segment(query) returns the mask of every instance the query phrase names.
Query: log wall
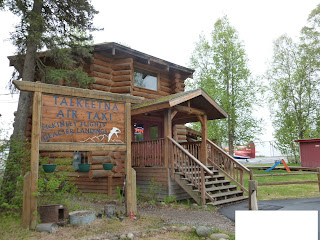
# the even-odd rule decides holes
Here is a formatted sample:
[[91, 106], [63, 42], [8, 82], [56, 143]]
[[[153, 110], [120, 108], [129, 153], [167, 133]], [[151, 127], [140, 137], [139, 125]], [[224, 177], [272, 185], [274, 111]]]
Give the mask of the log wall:
[[183, 125], [174, 125], [173, 130], [173, 135], [174, 139], [178, 142], [187, 142], [187, 127]]
[[[115, 93], [126, 94], [143, 97], [147, 100], [157, 98], [184, 91], [184, 80], [181, 80], [180, 74], [170, 75], [168, 70], [157, 68], [148, 64], [135, 63], [132, 58], [114, 59], [102, 55], [98, 53], [94, 53], [94, 59], [89, 67], [84, 68], [89, 75], [95, 79], [95, 83], [90, 86], [91, 89]], [[90, 152], [88, 160], [92, 165], [89, 173], [70, 172], [70, 180], [74, 182], [82, 192], [93, 192], [110, 193], [110, 185], [112, 190], [112, 194], [116, 194], [116, 186], [123, 186], [125, 156], [125, 152], [113, 152], [104, 151], [100, 152]], [[146, 192], [151, 176], [155, 176], [163, 186], [161, 192], [161, 198], [168, 196], [168, 187], [169, 185], [167, 168], [151, 170], [151, 168], [145, 172], [137, 171], [137, 187], [141, 186], [141, 193]], [[134, 86], [134, 66], [158, 73], [158, 90], [156, 91]], [[65, 158], [70, 161], [73, 157], [73, 152], [40, 152], [41, 157], [49, 157], [49, 162], [54, 163], [59, 158]], [[103, 162], [110, 162], [114, 163], [114, 167], [112, 171], [112, 181], [109, 174], [106, 174], [101, 166]], [[31, 112], [29, 115], [26, 135], [29, 139], [31, 135]], [[159, 176], [153, 174], [153, 171], [158, 171]], [[72, 171], [72, 164], [67, 168]], [[58, 166], [58, 170], [66, 170]], [[151, 171], [151, 175], [147, 175]]]
[[164, 167], [135, 167], [136, 174], [137, 188], [139, 188], [140, 196], [148, 198], [150, 195], [150, 190], [152, 183], [152, 179], [154, 179], [155, 183], [162, 185], [159, 189], [158, 200], [163, 201], [165, 197], [174, 196], [176, 200], [180, 200], [192, 198], [174, 181], [170, 179], [169, 169]]

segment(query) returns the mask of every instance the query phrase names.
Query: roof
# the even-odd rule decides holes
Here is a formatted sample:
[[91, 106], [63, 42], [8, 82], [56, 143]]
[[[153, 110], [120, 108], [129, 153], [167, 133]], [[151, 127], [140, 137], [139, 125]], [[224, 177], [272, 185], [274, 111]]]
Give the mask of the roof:
[[[93, 52], [104, 52], [113, 55], [116, 59], [117, 57], [121, 58], [130, 57], [136, 61], [141, 63], [154, 65], [154, 66], [166, 69], [168, 71], [177, 72], [181, 74], [184, 79], [193, 77], [194, 70], [186, 67], [181, 66], [165, 60], [147, 54], [122, 45], [114, 42], [106, 42], [93, 45]], [[14, 66], [17, 59], [17, 55], [13, 56], [7, 56], [10, 61], [10, 66]], [[48, 51], [44, 51], [42, 52], [38, 52], [38, 56], [43, 57], [47, 56]]]
[[194, 70], [189, 68], [184, 67], [162, 59], [153, 56], [133, 49], [114, 42], [104, 42], [106, 43], [102, 43], [93, 45], [94, 49], [95, 52], [102, 51], [108, 51], [113, 55], [115, 56], [120, 53], [120, 54], [124, 54], [134, 58], [137, 61], [147, 64], [153, 64], [159, 66], [164, 67], [169, 71], [173, 69], [180, 72], [182, 74], [186, 77], [192, 77]]
[[[171, 108], [177, 106], [182, 106], [200, 110], [207, 114], [207, 119], [209, 120], [226, 118], [227, 114], [204, 90], [200, 89], [188, 91], [174, 94], [152, 100], [133, 106], [131, 110], [132, 115], [144, 114], [149, 113], [153, 111], [159, 111], [167, 108]], [[200, 120], [194, 115], [192, 114], [184, 114], [180, 113], [179, 112], [180, 116], [176, 115], [178, 117], [172, 120], [176, 123], [196, 122]]]
[[302, 139], [298, 140], [295, 140], [295, 142], [300, 142], [298, 143], [302, 142], [306, 143], [307, 142], [320, 142], [320, 139]]

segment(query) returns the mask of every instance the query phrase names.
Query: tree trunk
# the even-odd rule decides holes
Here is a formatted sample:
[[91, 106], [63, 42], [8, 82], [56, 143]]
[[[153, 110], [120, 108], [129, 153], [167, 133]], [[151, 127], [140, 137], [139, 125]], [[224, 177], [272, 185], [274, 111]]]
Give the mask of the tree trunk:
[[[1, 188], [1, 193], [5, 198], [8, 203], [14, 197], [16, 190], [17, 177], [22, 173], [20, 171], [21, 167], [16, 164], [20, 164], [21, 160], [14, 157], [14, 148], [15, 142], [24, 142], [25, 138], [28, 117], [32, 94], [29, 92], [25, 92], [21, 91], [18, 104], [18, 107], [15, 118], [13, 134], [12, 133], [11, 139], [10, 150], [8, 158], [6, 162], [6, 168], [4, 174], [3, 182]], [[34, 3], [31, 16], [30, 23], [30, 28], [29, 35], [27, 39], [27, 46], [23, 69], [22, 77], [23, 81], [28, 81], [33, 82], [35, 75], [35, 70], [36, 54], [40, 41], [40, 37], [42, 34], [42, 25], [39, 21], [39, 17], [41, 13], [42, 7], [42, 0], [35, 0]]]

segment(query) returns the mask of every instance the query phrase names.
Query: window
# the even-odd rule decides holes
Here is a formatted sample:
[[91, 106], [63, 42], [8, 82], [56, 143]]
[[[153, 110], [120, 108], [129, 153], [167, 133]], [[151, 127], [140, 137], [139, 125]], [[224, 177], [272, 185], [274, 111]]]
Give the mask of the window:
[[159, 139], [159, 128], [156, 124], [155, 126], [151, 126], [150, 129], [150, 140], [155, 140]]
[[134, 86], [145, 88], [157, 91], [157, 85], [158, 83], [157, 74], [144, 70], [139, 69], [135, 69], [134, 74]]

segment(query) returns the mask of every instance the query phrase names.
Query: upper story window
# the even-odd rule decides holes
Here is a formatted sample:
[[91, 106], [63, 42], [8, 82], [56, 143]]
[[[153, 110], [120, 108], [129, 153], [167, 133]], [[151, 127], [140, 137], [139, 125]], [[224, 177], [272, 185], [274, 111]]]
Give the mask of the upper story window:
[[157, 74], [152, 72], [140, 69], [135, 69], [134, 74], [134, 86], [140, 87], [152, 90], [157, 91], [158, 81]]

